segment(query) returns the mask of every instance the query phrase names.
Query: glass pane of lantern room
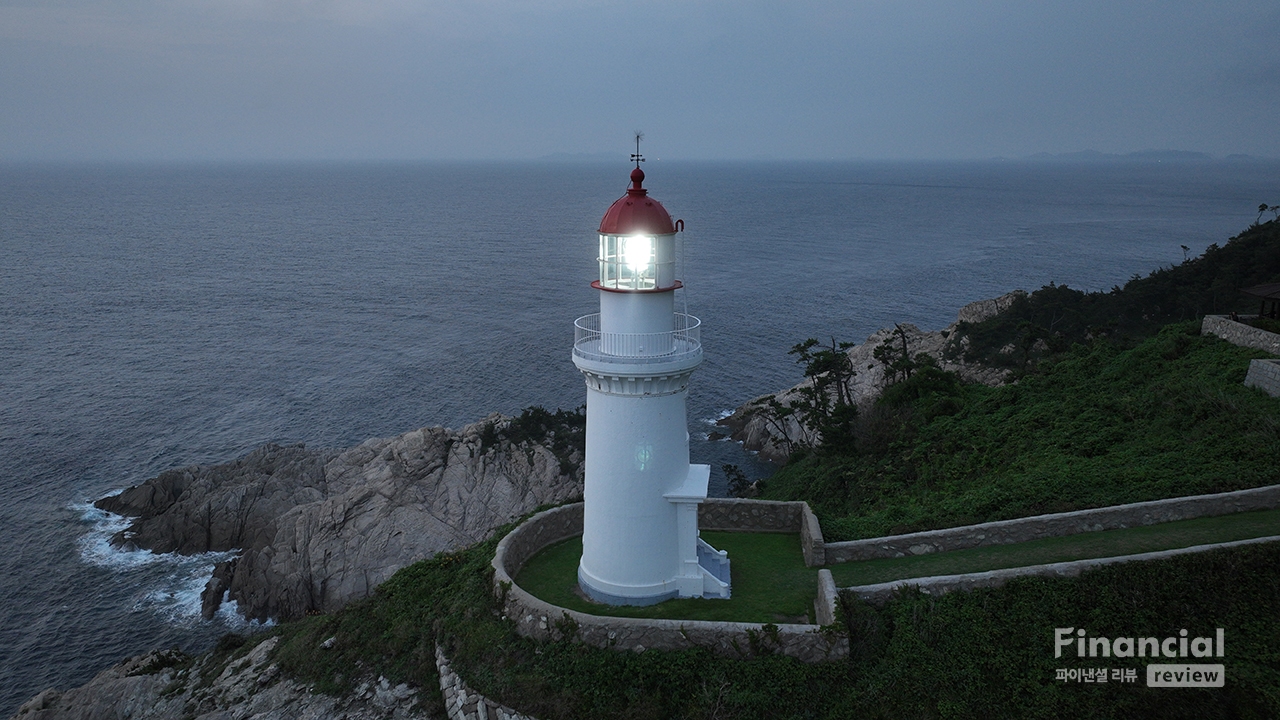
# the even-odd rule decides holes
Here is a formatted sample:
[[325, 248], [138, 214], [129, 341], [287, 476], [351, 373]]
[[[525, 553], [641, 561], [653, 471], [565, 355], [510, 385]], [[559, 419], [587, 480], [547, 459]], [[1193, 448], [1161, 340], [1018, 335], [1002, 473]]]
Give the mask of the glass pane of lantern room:
[[607, 285], [607, 260], [608, 256], [607, 249], [607, 237], [604, 235], [599, 235], [599, 249], [598, 254], [599, 272], [598, 279], [602, 285]]
[[618, 236], [600, 235], [600, 282], [602, 286], [616, 288], [618, 280]]
[[615, 236], [611, 238], [611, 276], [613, 281], [612, 286], [616, 288], [621, 288], [626, 286], [627, 276], [627, 269], [623, 258], [624, 244], [623, 238]]
[[654, 260], [656, 267], [656, 287], [663, 288], [672, 287], [675, 282], [675, 252], [674, 248], [675, 242], [675, 235], [663, 235], [655, 237]]

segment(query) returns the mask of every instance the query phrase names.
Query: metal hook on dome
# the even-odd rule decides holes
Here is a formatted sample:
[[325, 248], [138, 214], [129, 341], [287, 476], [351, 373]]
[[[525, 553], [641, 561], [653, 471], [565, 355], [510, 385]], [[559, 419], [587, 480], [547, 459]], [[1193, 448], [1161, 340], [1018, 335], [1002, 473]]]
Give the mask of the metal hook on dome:
[[675, 229], [677, 233], [683, 232], [684, 228], [684, 223], [682, 219], [677, 219], [675, 222]]

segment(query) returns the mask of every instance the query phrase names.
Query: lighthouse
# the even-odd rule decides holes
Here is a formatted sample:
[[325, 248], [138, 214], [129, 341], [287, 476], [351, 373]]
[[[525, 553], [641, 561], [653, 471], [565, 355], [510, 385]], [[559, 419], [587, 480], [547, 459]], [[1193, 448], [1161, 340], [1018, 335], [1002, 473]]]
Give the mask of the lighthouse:
[[599, 312], [576, 319], [573, 359], [587, 385], [583, 552], [577, 573], [581, 590], [595, 601], [616, 605], [647, 605], [678, 597], [729, 598], [730, 590], [729, 558], [698, 537], [698, 505], [706, 499], [710, 467], [690, 464], [686, 403], [689, 379], [702, 360], [699, 319], [676, 311], [675, 291], [683, 286], [676, 276], [676, 235], [684, 223], [674, 223], [665, 208], [648, 194], [637, 148], [629, 189], [606, 212], [599, 226], [598, 278], [590, 284], [599, 292]]

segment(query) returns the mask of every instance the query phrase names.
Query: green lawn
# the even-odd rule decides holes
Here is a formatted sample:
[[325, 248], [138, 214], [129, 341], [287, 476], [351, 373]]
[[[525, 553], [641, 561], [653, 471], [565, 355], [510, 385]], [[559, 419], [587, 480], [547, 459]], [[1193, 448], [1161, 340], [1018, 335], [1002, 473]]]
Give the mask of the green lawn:
[[[733, 593], [731, 600], [677, 599], [645, 607], [616, 607], [590, 602], [577, 592], [576, 569], [582, 550], [580, 536], [549, 546], [528, 561], [517, 577], [517, 584], [545, 602], [590, 614], [627, 617], [754, 622], [810, 622], [816, 589], [816, 569], [804, 567], [798, 534], [706, 532], [702, 536], [715, 547], [728, 551], [732, 564]], [[1280, 534], [1280, 508], [1165, 523], [1156, 525], [1099, 532], [916, 556], [829, 565], [838, 588], [912, 578], [966, 573], [1084, 559], [1133, 554]]]
[[830, 566], [837, 586], [844, 587], [872, 584], [901, 579], [966, 573], [1084, 559], [1125, 555], [1280, 534], [1280, 508], [1165, 523], [1148, 526], [1086, 533], [1014, 544], [983, 547], [917, 556], [844, 563]]
[[717, 549], [726, 550], [731, 561], [732, 597], [728, 600], [687, 599], [673, 600], [646, 607], [616, 607], [590, 602], [577, 593], [577, 567], [582, 551], [581, 536], [572, 538], [546, 548], [528, 561], [517, 576], [516, 583], [535, 596], [552, 604], [590, 614], [609, 616], [765, 623], [811, 622], [817, 586], [817, 569], [805, 567], [798, 534], [705, 532], [701, 536]]

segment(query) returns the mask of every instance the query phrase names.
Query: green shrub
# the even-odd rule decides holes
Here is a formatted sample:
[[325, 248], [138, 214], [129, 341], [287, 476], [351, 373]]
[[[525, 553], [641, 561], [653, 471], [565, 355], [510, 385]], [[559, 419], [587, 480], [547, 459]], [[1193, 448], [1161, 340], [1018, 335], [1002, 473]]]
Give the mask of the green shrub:
[[828, 540], [852, 539], [1184, 495], [1242, 489], [1276, 482], [1280, 458], [1280, 402], [1242, 384], [1250, 360], [1264, 354], [1199, 335], [1194, 324], [1178, 324], [1127, 350], [1103, 339], [1076, 346], [1011, 385], [997, 388], [967, 385], [921, 391], [909, 385], [926, 373], [894, 386], [878, 406], [859, 420], [867, 428], [854, 454], [807, 454], [784, 467], [765, 484], [765, 498], [807, 500], [815, 507]]
[[1280, 320], [1274, 319], [1263, 316], [1248, 319], [1245, 323], [1251, 326], [1268, 332], [1280, 334]]
[[524, 445], [532, 458], [531, 444], [540, 444], [551, 450], [558, 460], [561, 474], [572, 474], [580, 466], [585, 450], [585, 406], [572, 410], [557, 409], [554, 413], [540, 406], [531, 406], [524, 409], [521, 414], [505, 422], [492, 422], [482, 427], [480, 435], [480, 445], [482, 449], [492, 447], [503, 440], [518, 447]]

